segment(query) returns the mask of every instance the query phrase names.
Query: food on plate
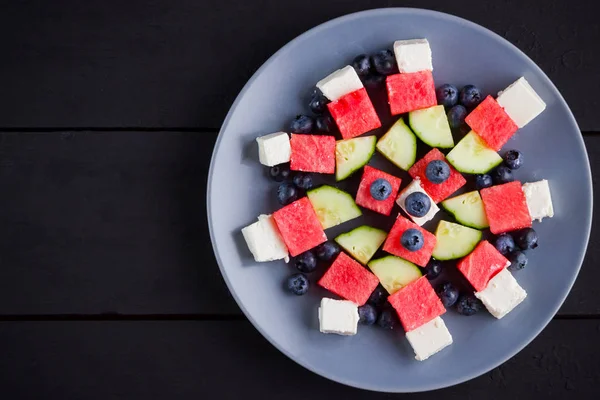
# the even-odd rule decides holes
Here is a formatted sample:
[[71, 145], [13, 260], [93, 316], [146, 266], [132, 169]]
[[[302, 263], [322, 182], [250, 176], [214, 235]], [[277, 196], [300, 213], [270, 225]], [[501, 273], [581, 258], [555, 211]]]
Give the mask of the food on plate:
[[[435, 235], [416, 224], [403, 217], [399, 214], [384, 243], [383, 250], [389, 253], [397, 256], [414, 263], [419, 266], [425, 267], [429, 261], [436, 243], [436, 239]], [[419, 232], [422, 236], [422, 246], [417, 250], [413, 250], [405, 248], [401, 240], [404, 234], [408, 230]]]
[[291, 256], [296, 256], [326, 241], [327, 237], [318, 218], [316, 213], [307, 197], [304, 197], [272, 213], [273, 218], [284, 242], [288, 249]]
[[483, 189], [480, 192], [486, 215], [490, 226], [490, 230], [494, 235], [530, 227], [532, 226], [531, 217], [526, 200], [526, 197], [521, 187], [521, 183], [517, 181], [507, 183]]
[[327, 229], [358, 217], [362, 215], [362, 212], [350, 194], [334, 187], [328, 185], [324, 185], [314, 189], [307, 191], [308, 198], [313, 207], [319, 221], [324, 229]]
[[342, 181], [367, 164], [371, 158], [375, 151], [377, 137], [373, 135], [367, 136], [343, 140], [338, 140], [336, 143], [335, 157], [336, 161], [336, 181]]
[[481, 197], [478, 191], [472, 191], [445, 200], [440, 203], [443, 209], [452, 215], [458, 223], [476, 229], [484, 229], [489, 227], [489, 223], [486, 215]]
[[316, 172], [314, 173], [333, 174], [335, 171], [335, 155], [336, 141], [334, 136], [299, 134], [292, 134], [290, 141], [291, 152], [290, 159], [290, 169], [293, 171]]
[[450, 171], [450, 176], [442, 183], [434, 183], [429, 180], [426, 173], [427, 167], [430, 162], [436, 160], [447, 161], [444, 155], [439, 149], [435, 148], [430, 151], [421, 159], [414, 164], [408, 171], [413, 178], [419, 178], [423, 188], [436, 203], [438, 203], [444, 200], [466, 184], [466, 179], [456, 170], [451, 166], [449, 167]]
[[335, 242], [345, 250], [358, 261], [364, 265], [366, 265], [376, 252], [385, 240], [387, 233], [383, 230], [366, 225], [362, 225], [348, 232], [341, 234], [335, 238]]
[[271, 134], [265, 135], [257, 138], [256, 140], [258, 144], [259, 152], [259, 159], [260, 163], [266, 166], [277, 166], [275, 165], [286, 163], [290, 161], [291, 152], [290, 141], [288, 134], [284, 132], [277, 132]]
[[288, 260], [288, 249], [274, 220], [272, 215], [259, 215], [258, 220], [252, 224], [242, 229], [242, 233], [247, 245], [253, 256], [256, 262], [263, 262], [283, 259]]
[[487, 146], [483, 140], [472, 131], [471, 131], [459, 141], [457, 145], [450, 151], [446, 157], [449, 163], [460, 172], [470, 174], [485, 174], [502, 163], [502, 158], [497, 152]]
[[451, 260], [463, 257], [470, 253], [480, 241], [482, 236], [481, 231], [455, 223], [441, 220], [438, 225], [435, 233], [436, 243], [432, 253], [433, 257], [438, 260]]
[[430, 70], [410, 73], [401, 73], [387, 76], [386, 81], [386, 86], [391, 114], [397, 115], [421, 109], [432, 107], [437, 104], [433, 75]]
[[432, 219], [437, 213], [440, 210], [433, 200], [423, 189], [420, 182], [420, 179], [416, 178], [404, 189], [400, 193], [396, 201], [396, 202], [400, 207], [417, 225], [421, 226]]
[[398, 290], [422, 276], [420, 269], [414, 264], [399, 257], [390, 255], [370, 261], [368, 264], [369, 269], [375, 274], [381, 283], [381, 284], [389, 294], [393, 294]]
[[384, 215], [390, 215], [396, 197], [401, 183], [401, 179], [373, 167], [366, 165], [364, 169], [361, 181], [356, 196], [356, 203], [360, 206]]
[[408, 117], [410, 127], [417, 137], [427, 144], [432, 147], [445, 148], [450, 148], [454, 147], [454, 141], [446, 113], [443, 105], [437, 105], [430, 107], [409, 112]]
[[388, 160], [398, 167], [404, 170], [408, 170], [414, 163], [416, 159], [417, 143], [415, 134], [411, 130], [405, 123], [403, 119], [399, 118], [379, 140], [376, 146], [377, 150]]

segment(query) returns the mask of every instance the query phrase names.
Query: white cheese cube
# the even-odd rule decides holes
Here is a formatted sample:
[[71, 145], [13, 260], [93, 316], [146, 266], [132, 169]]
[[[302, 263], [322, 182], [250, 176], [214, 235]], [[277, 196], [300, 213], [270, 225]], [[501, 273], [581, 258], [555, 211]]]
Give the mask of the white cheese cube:
[[438, 316], [427, 323], [405, 334], [414, 351], [416, 360], [421, 361], [425, 360], [443, 349], [453, 343], [452, 337], [443, 320]]
[[242, 229], [242, 233], [249, 249], [254, 257], [255, 261], [260, 262], [272, 261], [282, 259], [288, 262], [289, 260], [287, 247], [284, 242], [274, 220], [271, 215], [259, 215], [258, 221]]
[[501, 271], [489, 281], [487, 286], [484, 290], [474, 293], [476, 297], [481, 300], [489, 312], [495, 317], [499, 319], [505, 316], [526, 298], [527, 294], [525, 290], [519, 285], [510, 272], [506, 268]]
[[352, 66], [348, 66], [335, 71], [326, 77], [319, 81], [316, 85], [321, 91], [325, 97], [331, 101], [335, 101], [347, 94], [348, 94], [364, 87], [358, 75]]
[[540, 181], [523, 184], [522, 188], [525, 195], [527, 204], [532, 220], [537, 220], [542, 221], [543, 218], [548, 217], [553, 217], [554, 213], [548, 181], [546, 180], [540, 180]]
[[[414, 179], [399, 195], [396, 202], [402, 209], [417, 225], [421, 226], [432, 219], [433, 219], [436, 214], [439, 210], [439, 208], [435, 203], [431, 197], [425, 192], [420, 183], [420, 179]], [[407, 196], [415, 192], [420, 192], [425, 194], [429, 198], [431, 205], [429, 210], [425, 216], [421, 217], [416, 217], [407, 212], [405, 204]]]
[[357, 327], [359, 319], [358, 307], [354, 302], [343, 300], [337, 300], [329, 298], [322, 298], [318, 311], [318, 315], [320, 327], [320, 332], [325, 333], [332, 333], [342, 335], [355, 335], [357, 332]]
[[425, 39], [412, 39], [410, 40], [399, 40], [394, 42], [394, 51], [398, 67], [400, 73], [410, 73], [427, 70], [433, 70], [432, 63], [432, 56], [429, 42]]
[[528, 83], [523, 76], [498, 94], [497, 101], [504, 109], [509, 116], [520, 129], [527, 124], [543, 111], [546, 107], [545, 103]]
[[284, 132], [277, 132], [256, 138], [259, 148], [259, 160], [261, 164], [268, 166], [274, 166], [280, 164], [290, 162], [291, 151], [290, 140], [288, 134]]

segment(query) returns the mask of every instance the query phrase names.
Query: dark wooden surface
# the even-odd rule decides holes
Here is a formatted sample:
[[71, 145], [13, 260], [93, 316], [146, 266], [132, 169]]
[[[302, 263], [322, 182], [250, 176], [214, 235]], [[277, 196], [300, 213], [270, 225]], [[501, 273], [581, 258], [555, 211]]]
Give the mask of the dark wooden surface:
[[[221, 121], [245, 80], [280, 46], [312, 26], [349, 12], [384, 6], [411, 6], [432, 8], [474, 20], [506, 37], [533, 58], [558, 86], [573, 110], [584, 133], [594, 176], [600, 173], [600, 126], [597, 100], [600, 28], [592, 2], [556, 0], [541, 4], [536, 1], [325, 1], [321, 2], [224, 0], [210, 5], [194, 0], [168, 1], [0, 1], [0, 387], [3, 399], [48, 399], [249, 398], [394, 398], [398, 396], [365, 392], [330, 382], [294, 364], [265, 341], [241, 314], [220, 277], [208, 237], [205, 207], [205, 185], [210, 155]], [[536, 340], [506, 364], [470, 382], [414, 398], [487, 399], [524, 398], [598, 398], [600, 377], [600, 271], [600, 235], [596, 216], [585, 264], [573, 289], [557, 316]]]

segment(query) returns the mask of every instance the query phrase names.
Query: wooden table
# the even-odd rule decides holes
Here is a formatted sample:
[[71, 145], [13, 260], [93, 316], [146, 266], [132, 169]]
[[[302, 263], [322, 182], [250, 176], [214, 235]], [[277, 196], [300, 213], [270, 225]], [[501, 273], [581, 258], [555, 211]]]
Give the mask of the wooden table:
[[[600, 173], [600, 96], [599, 49], [600, 27], [592, 2], [568, 0], [532, 1], [464, 1], [452, 0], [391, 1], [221, 0], [210, 5], [198, 0], [167, 1], [59, 0], [0, 2], [0, 390], [4, 399], [49, 399], [248, 398], [256, 396], [279, 399], [392, 398], [335, 384], [302, 368], [275, 350], [246, 320], [226, 289], [213, 256], [207, 228], [205, 200], [206, 177], [213, 144], [228, 108], [247, 79], [278, 48], [307, 29], [335, 17], [366, 8], [402, 6], [431, 8], [465, 17], [492, 29], [521, 48], [549, 75], [569, 103], [583, 132], [594, 174]], [[600, 234], [593, 230], [586, 261], [574, 288], [556, 317], [536, 340], [506, 364], [470, 382], [438, 392], [414, 395], [419, 398], [530, 398], [561, 399], [571, 395], [589, 399], [599, 394], [600, 358]]]

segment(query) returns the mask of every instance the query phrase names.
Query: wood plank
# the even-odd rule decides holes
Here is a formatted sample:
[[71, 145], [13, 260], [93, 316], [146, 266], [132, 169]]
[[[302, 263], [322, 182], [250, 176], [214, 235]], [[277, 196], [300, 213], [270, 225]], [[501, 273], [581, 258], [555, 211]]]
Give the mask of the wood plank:
[[66, 0], [52, 1], [27, 0], [12, 3], [0, 12], [0, 46], [2, 57], [0, 65], [0, 127], [219, 127], [229, 107], [242, 86], [265, 60], [288, 41], [317, 24], [342, 15], [368, 8], [398, 6], [427, 8], [455, 14], [481, 24], [509, 39], [536, 61], [557, 85], [573, 109], [583, 131], [600, 130], [600, 121], [595, 114], [599, 104], [594, 88], [600, 86], [600, 76], [594, 67], [600, 63], [596, 40], [600, 33], [593, 2], [575, 2], [568, 0], [555, 0], [540, 7], [538, 1], [469, 2], [440, 0], [376, 0], [361, 2], [321, 1], [318, 6], [303, 0], [249, 2], [245, 0], [224, 0], [210, 6], [210, 13], [205, 3], [193, 0], [169, 1]]
[[[35, 399], [42, 397], [50, 399], [132, 399], [165, 398], [176, 399], [217, 398], [230, 399], [260, 397], [294, 399], [390, 399], [391, 395], [361, 391], [326, 380], [299, 366], [272, 347], [248, 322], [122, 322], [0, 322], [0, 342], [4, 344], [0, 365], [0, 386], [6, 398]], [[582, 399], [597, 398], [597, 383], [600, 378], [600, 342], [589, 338], [600, 333], [600, 320], [581, 321], [553, 321], [542, 334], [519, 354], [502, 366], [469, 382], [439, 391], [412, 395], [416, 399], [460, 399], [483, 398], [487, 399], [528, 398], [561, 399], [572, 396]]]

